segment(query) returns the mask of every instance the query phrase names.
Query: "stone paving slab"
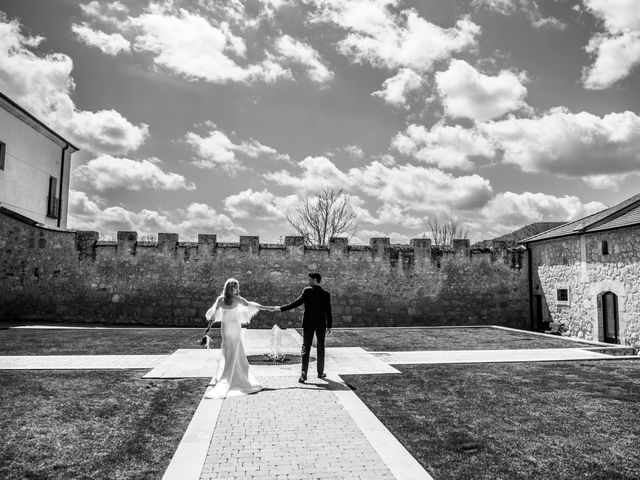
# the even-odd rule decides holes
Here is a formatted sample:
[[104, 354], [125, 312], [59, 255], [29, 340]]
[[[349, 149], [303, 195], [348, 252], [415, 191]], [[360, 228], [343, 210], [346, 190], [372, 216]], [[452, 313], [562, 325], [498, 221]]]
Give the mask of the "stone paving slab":
[[[210, 378], [215, 375], [220, 354], [220, 349], [178, 349], [144, 376], [144, 378], [186, 378], [190, 377], [205, 378]], [[336, 347], [326, 349], [325, 358], [325, 369], [327, 373], [344, 374], [374, 374], [399, 373], [399, 371], [391, 366], [383, 360], [358, 347]], [[299, 374], [301, 366], [299, 362], [291, 364], [257, 365], [251, 365], [252, 373], [257, 377], [293, 376]], [[257, 355], [267, 353], [267, 349], [247, 349], [247, 355]], [[286, 349], [283, 353], [299, 355], [299, 350]], [[316, 369], [315, 361], [310, 363], [309, 373], [314, 374]], [[315, 349], [312, 349], [311, 356], [316, 359], [317, 354]]]
[[297, 383], [297, 377], [282, 377], [258, 378], [267, 388], [253, 395], [227, 398], [223, 402], [202, 472], [199, 480], [292, 479], [374, 479], [379, 480], [396, 478], [383, 461], [338, 399], [333, 390], [348, 389], [342, 382], [309, 379], [309, 383], [302, 385]]
[[633, 358], [640, 359], [640, 357], [631, 357], [613, 356], [591, 351], [574, 348], [561, 348], [559, 349], [538, 349], [490, 350], [429, 351], [389, 352], [372, 352], [372, 355], [389, 364], [428, 364], [451, 363], [484, 363], [517, 362], [560, 361], [569, 360], [612, 360], [626, 358]]
[[190, 423], [168, 467], [163, 476], [162, 480], [195, 480], [199, 478], [208, 453], [210, 443], [223, 401], [218, 399], [203, 399], [198, 406]]
[[0, 369], [33, 369], [37, 370], [58, 369], [143, 369], [154, 368], [160, 364], [170, 356], [166, 355], [34, 355], [32, 356], [0, 356]]

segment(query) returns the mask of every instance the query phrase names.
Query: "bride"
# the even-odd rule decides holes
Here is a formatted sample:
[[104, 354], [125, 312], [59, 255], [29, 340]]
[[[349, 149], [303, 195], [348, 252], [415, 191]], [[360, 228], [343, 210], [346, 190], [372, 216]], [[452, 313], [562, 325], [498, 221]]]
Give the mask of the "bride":
[[257, 303], [248, 301], [239, 295], [239, 283], [236, 279], [230, 278], [225, 282], [222, 295], [217, 298], [212, 306], [205, 314], [206, 319], [212, 323], [221, 322], [221, 354], [213, 388], [206, 392], [205, 398], [223, 398], [254, 393], [259, 391], [263, 388], [254, 378], [250, 371], [241, 336], [241, 325], [246, 325], [259, 310], [278, 311], [277, 307], [263, 306]]

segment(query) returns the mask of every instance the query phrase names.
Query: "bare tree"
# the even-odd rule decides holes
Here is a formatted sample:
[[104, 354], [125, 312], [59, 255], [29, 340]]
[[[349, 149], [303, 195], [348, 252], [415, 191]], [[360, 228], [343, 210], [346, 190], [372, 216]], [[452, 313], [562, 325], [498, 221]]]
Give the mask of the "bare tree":
[[444, 223], [440, 221], [439, 216], [435, 216], [428, 219], [427, 226], [434, 245], [439, 246], [444, 246], [451, 245], [454, 239], [465, 239], [469, 238], [470, 228], [467, 224], [462, 224], [453, 216], [453, 212], [451, 212], [449, 220]]
[[349, 198], [345, 195], [342, 189], [327, 188], [312, 198], [307, 197], [302, 204], [296, 210], [296, 214], [292, 216], [287, 215], [287, 221], [297, 234], [305, 238], [305, 244], [309, 245], [326, 246], [330, 238], [343, 235], [352, 238], [357, 231], [358, 225], [356, 216], [352, 209]]

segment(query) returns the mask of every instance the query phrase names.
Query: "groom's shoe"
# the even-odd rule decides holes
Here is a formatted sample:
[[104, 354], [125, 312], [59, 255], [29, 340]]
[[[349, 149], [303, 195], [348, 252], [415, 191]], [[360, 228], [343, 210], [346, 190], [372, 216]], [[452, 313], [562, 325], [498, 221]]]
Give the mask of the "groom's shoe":
[[321, 379], [323, 379], [327, 377], [327, 374], [325, 373], [320, 373], [319, 375], [318, 373], [318, 378]]
[[304, 373], [303, 373], [298, 380], [299, 383], [305, 383], [305, 382], [307, 379], [307, 375]]

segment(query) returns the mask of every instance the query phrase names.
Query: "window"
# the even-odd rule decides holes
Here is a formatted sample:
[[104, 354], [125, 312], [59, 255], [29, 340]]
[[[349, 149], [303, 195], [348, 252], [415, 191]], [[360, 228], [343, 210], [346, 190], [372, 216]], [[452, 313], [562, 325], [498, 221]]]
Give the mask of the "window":
[[49, 182], [49, 192], [47, 200], [47, 217], [58, 218], [60, 217], [60, 199], [56, 196], [57, 188], [57, 179], [54, 177], [50, 177]]
[[608, 255], [609, 253], [609, 249], [608, 242], [606, 241], [602, 241], [601, 244], [602, 255]]
[[0, 141], [0, 170], [4, 170], [5, 162], [6, 145], [5, 143]]
[[569, 303], [569, 289], [565, 287], [562, 287], [557, 289], [557, 304], [563, 305], [568, 305]]

